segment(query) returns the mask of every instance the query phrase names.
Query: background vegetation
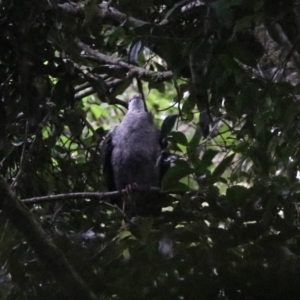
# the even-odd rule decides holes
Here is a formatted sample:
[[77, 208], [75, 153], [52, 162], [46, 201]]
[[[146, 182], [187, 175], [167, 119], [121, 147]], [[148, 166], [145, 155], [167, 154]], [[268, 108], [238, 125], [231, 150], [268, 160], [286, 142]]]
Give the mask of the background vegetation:
[[[300, 2], [288, 0], [215, 0], [192, 1], [156, 0], [65, 1], [61, 0], [0, 0], [0, 174], [0, 299], [158, 299], [298, 299], [300, 295], [300, 241], [299, 218], [300, 186], [299, 182], [300, 106]], [[173, 162], [162, 183], [163, 191], [183, 191], [174, 195], [159, 217], [140, 218], [137, 226], [127, 229], [122, 226], [123, 212], [109, 204], [109, 200], [87, 196], [63, 196], [58, 202], [47, 198], [38, 203], [36, 197], [79, 192], [105, 192], [98, 148], [107, 131], [119, 123], [124, 114], [128, 96], [135, 91], [143, 91], [158, 128], [166, 117], [172, 114], [179, 115], [173, 131], [168, 136], [168, 149], [173, 155]], [[19, 200], [31, 199], [26, 205]]]

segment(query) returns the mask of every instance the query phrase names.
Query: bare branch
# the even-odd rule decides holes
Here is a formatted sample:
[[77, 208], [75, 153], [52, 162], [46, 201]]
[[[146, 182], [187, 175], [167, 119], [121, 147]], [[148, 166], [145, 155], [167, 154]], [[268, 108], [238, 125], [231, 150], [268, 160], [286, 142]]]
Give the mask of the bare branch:
[[[126, 22], [129, 26], [138, 27], [149, 24], [151, 24], [151, 23], [140, 20], [126, 15], [126, 14], [122, 13], [107, 3], [102, 3], [99, 5], [98, 16], [102, 21], [110, 22], [113, 21], [118, 23], [119, 24]], [[63, 11], [70, 14], [74, 14], [79, 15], [84, 13], [84, 5], [82, 4], [77, 4], [73, 2], [68, 2], [70, 3], [66, 3], [58, 4], [58, 7]]]
[[75, 98], [76, 100], [81, 99], [85, 97], [89, 96], [96, 93], [92, 87], [89, 87], [85, 89], [80, 91], [75, 94]]
[[75, 92], [79, 92], [82, 91], [87, 88], [90, 87], [90, 83], [89, 82], [85, 82], [82, 84], [78, 85], [74, 87]]
[[[21, 200], [22, 202], [30, 204], [36, 204], [40, 203], [53, 202], [62, 200], [79, 199], [105, 199], [117, 197], [121, 195], [126, 194], [126, 190], [121, 190], [123, 191], [101, 192], [82, 192], [63, 194], [52, 195], [37, 197], [30, 198]], [[150, 192], [158, 192], [163, 195], [168, 194], [186, 194], [186, 192], [181, 191], [177, 190], [164, 192], [161, 192], [159, 187], [151, 187]], [[109, 203], [101, 201], [101, 203], [111, 205], [112, 207], [116, 207]], [[137, 191], [139, 191], [143, 190], [149, 191], [149, 189], [147, 190], [145, 188], [137, 189]]]
[[283, 29], [281, 25], [279, 23], [275, 23], [269, 24], [266, 21], [265, 25], [272, 39], [277, 43], [284, 49], [287, 54], [287, 61], [289, 57], [291, 57], [296, 65], [299, 66], [299, 53], [297, 50], [296, 46], [298, 46], [299, 41], [299, 37], [297, 41], [294, 46]]
[[146, 80], [150, 80], [163, 81], [171, 79], [173, 76], [173, 72], [169, 71], [162, 72], [158, 72], [147, 70], [143, 68], [136, 66], [130, 64], [125, 62], [118, 58], [112, 57], [99, 52], [99, 51], [93, 49], [79, 40], [74, 41], [76, 42], [77, 46], [90, 55], [90, 57], [102, 63], [105, 63], [111, 65], [117, 65], [129, 71], [128, 76], [137, 76], [142, 79]]

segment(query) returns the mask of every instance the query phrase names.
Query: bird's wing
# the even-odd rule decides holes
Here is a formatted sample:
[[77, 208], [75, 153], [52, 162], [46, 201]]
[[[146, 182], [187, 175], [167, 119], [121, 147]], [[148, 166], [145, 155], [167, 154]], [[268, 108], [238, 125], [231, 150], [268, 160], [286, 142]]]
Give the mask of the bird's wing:
[[111, 158], [112, 160], [113, 143], [112, 141], [115, 129], [113, 131], [108, 134], [103, 142], [101, 149], [101, 154], [103, 169], [103, 174], [109, 191], [115, 191], [116, 189], [116, 185], [115, 183], [113, 170], [112, 163]]

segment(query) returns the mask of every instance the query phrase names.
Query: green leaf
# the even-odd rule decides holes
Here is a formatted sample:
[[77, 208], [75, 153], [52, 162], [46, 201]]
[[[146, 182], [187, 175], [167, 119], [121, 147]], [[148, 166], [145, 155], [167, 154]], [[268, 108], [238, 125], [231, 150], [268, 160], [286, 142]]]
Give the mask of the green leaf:
[[235, 58], [241, 62], [247, 65], [254, 67], [256, 66], [256, 60], [250, 49], [247, 49], [245, 45], [240, 43], [234, 42], [233, 42], [227, 46], [230, 52], [233, 56]]
[[120, 83], [115, 86], [114, 87], [111, 93], [111, 96], [114, 97], [118, 95], [119, 95], [123, 94], [125, 90], [129, 87], [132, 82], [130, 79], [126, 79], [128, 80], [124, 80]]
[[183, 132], [175, 131], [177, 132], [171, 132], [170, 135], [172, 137], [176, 140], [177, 143], [182, 145], [187, 146], [188, 144], [188, 143], [187, 139]]
[[165, 91], [165, 84], [164, 82], [150, 81], [148, 85], [149, 90], [155, 89], [159, 91], [160, 93], [164, 93]]
[[290, 197], [288, 197], [281, 202], [283, 202], [284, 218], [287, 223], [292, 227], [295, 219], [294, 218], [297, 213], [295, 204]]
[[109, 31], [106, 32], [105, 37], [105, 38], [107, 45], [111, 45], [111, 46], [115, 45], [118, 41], [120, 39], [124, 37], [125, 33], [125, 29], [119, 26], [120, 27], [114, 27]]
[[[175, 187], [173, 187], [173, 189], [175, 188], [177, 192], [178, 191], [187, 192], [191, 191], [191, 188], [187, 185], [181, 182], [177, 182]], [[170, 190], [171, 192], [171, 189]]]
[[177, 185], [179, 180], [193, 173], [194, 171], [185, 160], [179, 160], [175, 162], [175, 165], [170, 168], [164, 176], [162, 182], [162, 190], [164, 191], [172, 189], [177, 189]]
[[144, 218], [139, 221], [138, 226], [138, 231], [139, 235], [138, 238], [139, 238], [144, 242], [146, 242], [147, 241], [151, 231], [153, 223], [153, 217], [147, 217], [149, 218]]
[[190, 142], [188, 143], [187, 152], [189, 160], [194, 166], [199, 162], [199, 155], [198, 146], [200, 142], [201, 138], [201, 132], [199, 126], [196, 126], [196, 129], [194, 134]]
[[82, 121], [82, 112], [79, 110], [69, 110], [65, 116], [65, 122], [68, 126], [73, 136], [77, 136], [80, 135], [84, 127], [84, 125]]
[[117, 239], [121, 240], [124, 239], [128, 238], [132, 238], [133, 236], [131, 232], [127, 230], [123, 231], [122, 231], [117, 235]]
[[196, 126], [196, 128], [194, 134], [192, 138], [188, 144], [188, 152], [189, 150], [193, 150], [197, 149], [198, 146], [200, 142], [201, 138], [202, 134], [201, 136], [201, 131], [199, 127], [200, 126]]
[[86, 5], [85, 3], [84, 8], [85, 22], [89, 23], [89, 22], [93, 21], [96, 16], [97, 18], [98, 12], [98, 6], [96, 1], [95, 0], [91, 0], [93, 1], [89, 1]]
[[231, 154], [222, 160], [222, 161], [216, 168], [213, 172], [212, 175], [212, 183], [217, 182], [220, 178], [222, 175], [230, 165], [231, 164], [233, 159], [235, 155], [236, 154]]
[[245, 30], [245, 29], [249, 28], [252, 24], [254, 17], [253, 15], [249, 15], [251, 16], [247, 16], [240, 19], [236, 22], [234, 29], [236, 32]]
[[201, 159], [201, 160], [197, 162], [196, 166], [197, 172], [204, 172], [207, 168], [213, 164], [212, 161], [215, 156], [220, 152], [217, 151], [212, 149], [208, 149], [204, 154]]
[[228, 28], [232, 26], [233, 20], [233, 16], [232, 12], [230, 8], [231, 5], [227, 2], [231, 2], [229, 1], [219, 1], [221, 0], [213, 2], [209, 5], [215, 10], [215, 13], [220, 23], [224, 25], [224, 26]]
[[161, 126], [161, 137], [162, 139], [167, 137], [169, 135], [173, 128], [175, 124], [178, 117], [178, 115], [168, 115], [164, 120]]
[[67, 104], [73, 107], [74, 103], [74, 95], [75, 93], [74, 88], [71, 82], [67, 80], [59, 80], [55, 85], [52, 91], [51, 100], [51, 102], [55, 103], [58, 110], [62, 108]]
[[249, 197], [250, 192], [248, 188], [247, 188], [243, 186], [237, 185], [231, 187], [226, 190], [226, 196], [229, 203], [235, 206], [241, 206], [241, 205], [246, 203], [246, 201]]
[[189, 96], [184, 102], [182, 107], [182, 111], [184, 114], [185, 119], [188, 121], [192, 121], [194, 116], [192, 112], [192, 111], [195, 106], [196, 102], [194, 97]]

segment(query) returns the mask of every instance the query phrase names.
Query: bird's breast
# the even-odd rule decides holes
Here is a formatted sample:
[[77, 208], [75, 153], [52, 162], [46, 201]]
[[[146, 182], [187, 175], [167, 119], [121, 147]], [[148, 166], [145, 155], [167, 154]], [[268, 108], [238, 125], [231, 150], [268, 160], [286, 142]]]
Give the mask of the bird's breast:
[[157, 131], [151, 122], [149, 122], [147, 113], [136, 113], [134, 114], [126, 115], [121, 124], [118, 126], [113, 139], [114, 146], [112, 154], [112, 161], [117, 188], [123, 188], [127, 184], [135, 182], [139, 183], [143, 183], [154, 186], [158, 185], [159, 173], [156, 163], [160, 153], [160, 148]]

